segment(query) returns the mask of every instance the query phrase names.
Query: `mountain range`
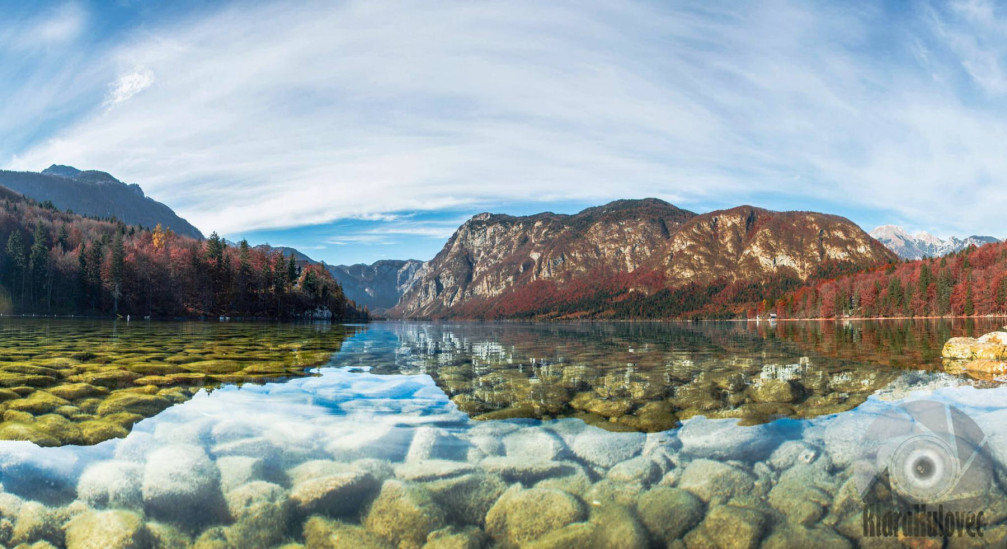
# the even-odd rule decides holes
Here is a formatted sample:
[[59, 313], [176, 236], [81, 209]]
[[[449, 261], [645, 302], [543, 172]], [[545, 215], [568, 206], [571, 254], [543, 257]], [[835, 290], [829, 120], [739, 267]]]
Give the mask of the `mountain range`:
[[[548, 213], [522, 217], [486, 213], [474, 216], [459, 228], [436, 257], [416, 271], [416, 278], [389, 315], [411, 318], [535, 316], [545, 302], [563, 306], [565, 318], [604, 313], [605, 306], [638, 294], [649, 295], [668, 288], [740, 284], [777, 278], [800, 282], [838, 265], [845, 268], [861, 268], [895, 261], [895, 255], [849, 220], [836, 216], [810, 212], [775, 212], [749, 206], [698, 214], [652, 198], [640, 200], [620, 200], [571, 215]], [[593, 313], [566, 306], [574, 302], [590, 305]]]
[[870, 234], [902, 259], [916, 260], [928, 257], [940, 257], [951, 253], [955, 253], [974, 245], [978, 247], [986, 244], [1001, 242], [1001, 240], [995, 237], [974, 235], [963, 238], [951, 237], [943, 239], [926, 232], [909, 233], [901, 227], [892, 225], [886, 225], [875, 228]]
[[26, 172], [0, 171], [0, 185], [40, 202], [50, 202], [57, 208], [86, 216], [118, 219], [129, 225], [139, 225], [152, 228], [159, 224], [181, 235], [199, 239], [204, 238], [201, 232], [167, 206], [146, 196], [139, 185], [123, 183], [106, 172], [89, 170], [85, 172], [69, 166], [54, 165], [41, 172]]

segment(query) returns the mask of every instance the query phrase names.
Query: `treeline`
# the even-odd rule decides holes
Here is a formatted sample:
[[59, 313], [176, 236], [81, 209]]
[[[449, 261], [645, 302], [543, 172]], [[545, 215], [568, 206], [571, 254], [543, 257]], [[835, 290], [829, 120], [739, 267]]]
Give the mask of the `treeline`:
[[898, 317], [1000, 315], [1007, 314], [1007, 243], [996, 243], [977, 247], [973, 246], [960, 252], [942, 257], [888, 265], [882, 268], [822, 281], [802, 287], [781, 297], [774, 305], [779, 315], [788, 317], [831, 318], [848, 316], [863, 317]]
[[[523, 319], [566, 318], [656, 319], [683, 318], [749, 318], [759, 315], [767, 315], [778, 301], [807, 284], [793, 273], [784, 272], [756, 281], [744, 280], [730, 281], [723, 279], [707, 284], [692, 283], [676, 287], [668, 287], [666, 277], [658, 271], [637, 270], [631, 273], [594, 272], [575, 281], [563, 283], [547, 280], [541, 280], [525, 285], [492, 300], [473, 300], [451, 311], [454, 315], [472, 318], [506, 318]], [[846, 273], [855, 273], [864, 266], [850, 262], [828, 261], [822, 263], [810, 277], [811, 281], [835, 278]]]
[[307, 265], [301, 267], [278, 252], [269, 253], [252, 248], [244, 240], [237, 246], [229, 246], [215, 233], [205, 241], [177, 235], [159, 226], [152, 229], [130, 226], [117, 221], [88, 218], [56, 210], [50, 203], [40, 204], [0, 186], [0, 312], [30, 314], [128, 315], [161, 318], [213, 316], [292, 318], [329, 310], [334, 320], [363, 320], [367, 315], [344, 296], [341, 288], [324, 267]]

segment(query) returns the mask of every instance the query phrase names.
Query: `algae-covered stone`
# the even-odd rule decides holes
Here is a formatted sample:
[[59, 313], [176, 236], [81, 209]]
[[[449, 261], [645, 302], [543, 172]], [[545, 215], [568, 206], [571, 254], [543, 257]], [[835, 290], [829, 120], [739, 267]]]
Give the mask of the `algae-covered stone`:
[[136, 513], [122, 510], [108, 510], [87, 512], [73, 519], [66, 527], [66, 544], [68, 549], [137, 549], [149, 547], [150, 543], [149, 535], [144, 525], [142, 517]]
[[405, 549], [422, 547], [429, 533], [444, 527], [447, 523], [446, 514], [434, 501], [428, 490], [419, 486], [406, 484], [396, 480], [388, 480], [382, 486], [379, 494], [372, 504], [363, 521], [365, 527], [393, 544]]
[[497, 476], [477, 473], [428, 483], [424, 485], [430, 492], [437, 503], [446, 510], [454, 523], [482, 525], [489, 510], [506, 489], [506, 484]]
[[305, 524], [303, 533], [306, 545], [314, 549], [341, 549], [345, 548], [364, 549], [393, 549], [393, 545], [381, 537], [359, 526], [347, 524], [336, 520], [330, 520], [320, 517], [311, 517]]
[[599, 527], [595, 531], [592, 547], [614, 547], [629, 549], [646, 549], [649, 545], [649, 536], [646, 530], [631, 508], [616, 504], [610, 504], [592, 508], [589, 521]]
[[523, 489], [518, 486], [513, 486], [504, 493], [486, 515], [486, 530], [497, 541], [508, 546], [517, 546], [534, 540], [550, 532], [572, 523], [584, 520], [586, 514], [582, 503], [573, 496], [558, 490], [537, 488]]
[[360, 509], [373, 494], [378, 484], [375, 478], [367, 472], [352, 471], [302, 481], [292, 487], [290, 499], [303, 516], [319, 513], [331, 516], [338, 516], [352, 513]]
[[103, 395], [108, 393], [108, 389], [104, 387], [100, 387], [84, 383], [73, 383], [57, 385], [47, 389], [47, 392], [57, 397], [72, 401], [98, 395]]
[[435, 459], [456, 460], [460, 461], [465, 460], [469, 446], [469, 443], [441, 429], [425, 426], [417, 429], [413, 437], [405, 458], [407, 462]]
[[110, 422], [106, 420], [89, 420], [80, 423], [81, 437], [84, 443], [90, 445], [99, 443], [114, 438], [123, 438], [129, 435], [129, 430], [121, 425], [117, 423]]
[[694, 527], [702, 520], [704, 511], [702, 502], [692, 494], [684, 490], [666, 487], [656, 487], [641, 495], [636, 504], [637, 511], [643, 523], [655, 539], [669, 541], [679, 538]]
[[69, 401], [63, 399], [44, 391], [36, 391], [26, 397], [21, 399], [12, 400], [6, 403], [7, 409], [17, 411], [26, 412], [37, 415], [50, 412], [62, 406], [68, 405]]
[[794, 547], [821, 548], [835, 548], [839, 549], [852, 548], [854, 544], [830, 528], [822, 526], [811, 528], [806, 528], [798, 525], [788, 524], [783, 524], [775, 528], [772, 532], [763, 542], [762, 546], [768, 549], [786, 549]]
[[744, 549], [757, 546], [765, 531], [767, 523], [766, 517], [761, 513], [753, 509], [726, 505], [722, 505], [711, 508], [704, 522], [705, 532], [721, 547], [727, 549]]
[[169, 524], [153, 521], [146, 523], [146, 527], [152, 547], [158, 549], [187, 549], [192, 546], [192, 539], [178, 528]]
[[78, 498], [95, 508], [115, 507], [130, 508], [137, 507], [142, 503], [141, 484], [143, 468], [139, 464], [125, 461], [106, 461], [93, 464], [86, 469], [78, 482], [77, 490]]
[[161, 396], [122, 391], [117, 391], [108, 396], [97, 409], [97, 413], [102, 416], [106, 416], [124, 412], [149, 417], [153, 416], [172, 405], [171, 401]]
[[427, 541], [423, 549], [482, 549], [486, 543], [486, 534], [479, 529], [471, 526], [464, 528], [457, 528], [451, 527], [442, 529], [432, 532], [428, 535]]
[[227, 493], [226, 500], [231, 517], [236, 521], [225, 529], [225, 536], [230, 544], [235, 547], [270, 547], [281, 541], [289, 521], [290, 504], [285, 490], [279, 485], [262, 481], [253, 481]]
[[225, 456], [217, 459], [216, 463], [221, 475], [221, 488], [224, 493], [254, 480], [264, 480], [267, 470], [263, 460], [259, 458], [243, 456]]
[[21, 505], [14, 523], [11, 541], [14, 545], [42, 540], [50, 542], [57, 546], [62, 546], [64, 538], [58, 518], [54, 512], [40, 502], [28, 501]]
[[644, 484], [646, 486], [661, 479], [661, 470], [655, 461], [648, 457], [644, 456], [638, 456], [620, 463], [611, 468], [606, 475], [608, 479], [619, 482], [636, 482]]
[[142, 494], [145, 507], [151, 516], [179, 523], [187, 527], [193, 527], [219, 520], [227, 515], [219, 485], [219, 471], [200, 447], [186, 445], [164, 447], [154, 451], [149, 455], [144, 472], [142, 484]]

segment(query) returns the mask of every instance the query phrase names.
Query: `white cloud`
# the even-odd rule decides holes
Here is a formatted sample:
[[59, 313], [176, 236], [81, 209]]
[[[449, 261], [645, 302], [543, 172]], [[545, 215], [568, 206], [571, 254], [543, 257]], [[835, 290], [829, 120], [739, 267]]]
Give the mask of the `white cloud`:
[[111, 86], [107, 101], [111, 105], [115, 105], [126, 101], [151, 86], [154, 82], [154, 74], [149, 70], [140, 68], [119, 76]]
[[[204, 230], [231, 234], [257, 229], [322, 223], [340, 218], [379, 219], [391, 212], [456, 208], [502, 201], [599, 201], [625, 197], [659, 196], [688, 207], [693, 203], [730, 205], [782, 195], [847, 208], [884, 208], [897, 218], [929, 220], [926, 229], [1000, 233], [999, 219], [1007, 194], [998, 174], [1007, 173], [1007, 159], [999, 149], [1007, 133], [1007, 115], [997, 106], [961, 94], [961, 70], [986, 94], [1001, 90], [1000, 45], [991, 29], [1003, 29], [999, 14], [976, 1], [933, 12], [925, 25], [908, 16], [893, 27], [870, 7], [785, 2], [675, 5], [601, 2], [433, 3], [353, 2], [243, 5], [166, 28], [150, 29], [93, 61], [104, 88], [111, 110], [96, 104], [93, 113], [18, 153], [10, 168], [39, 169], [55, 162], [102, 169], [140, 184]], [[971, 28], [986, 29], [979, 38], [967, 40]], [[415, 228], [432, 234], [440, 228]]]

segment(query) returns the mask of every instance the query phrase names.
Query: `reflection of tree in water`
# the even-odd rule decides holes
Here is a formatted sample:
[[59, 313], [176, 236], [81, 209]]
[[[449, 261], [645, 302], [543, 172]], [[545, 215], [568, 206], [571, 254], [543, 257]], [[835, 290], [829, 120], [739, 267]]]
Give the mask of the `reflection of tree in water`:
[[413, 324], [391, 325], [400, 344], [393, 355], [363, 357], [374, 373], [428, 373], [462, 410], [479, 419], [524, 417], [539, 418], [574, 416], [613, 430], [659, 431], [674, 427], [679, 420], [696, 415], [739, 418], [748, 423], [759, 423], [782, 417], [812, 417], [849, 410], [894, 381], [906, 366], [926, 364], [956, 327], [939, 323], [761, 323], [696, 323], [470, 324]]

